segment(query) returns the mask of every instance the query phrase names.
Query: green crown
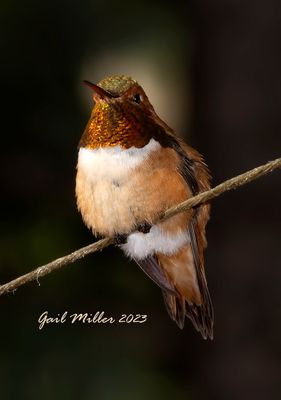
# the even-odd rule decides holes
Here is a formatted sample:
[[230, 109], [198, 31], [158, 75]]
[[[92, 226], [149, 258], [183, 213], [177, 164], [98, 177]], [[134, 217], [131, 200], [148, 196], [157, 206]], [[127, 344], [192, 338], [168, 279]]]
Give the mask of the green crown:
[[122, 75], [115, 75], [117, 76], [112, 76], [105, 78], [98, 83], [98, 86], [114, 95], [118, 95], [118, 96], [122, 94], [126, 91], [131, 87], [137, 83], [137, 82], [130, 77]]

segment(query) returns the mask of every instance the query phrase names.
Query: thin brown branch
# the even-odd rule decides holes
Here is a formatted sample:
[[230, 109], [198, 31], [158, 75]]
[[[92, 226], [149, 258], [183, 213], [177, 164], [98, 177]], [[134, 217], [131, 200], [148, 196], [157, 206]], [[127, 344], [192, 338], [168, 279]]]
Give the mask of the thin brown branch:
[[[165, 220], [179, 213], [209, 201], [227, 191], [235, 189], [271, 172], [276, 169], [281, 168], [281, 157], [275, 160], [261, 166], [255, 168], [228, 180], [207, 191], [201, 193], [169, 209], [160, 217], [159, 221]], [[0, 286], [0, 295], [15, 291], [19, 287], [27, 283], [40, 278], [50, 273], [55, 270], [70, 264], [90, 254], [103, 249], [113, 243], [113, 238], [106, 238], [99, 241], [79, 249], [67, 255], [57, 259], [9, 282]]]

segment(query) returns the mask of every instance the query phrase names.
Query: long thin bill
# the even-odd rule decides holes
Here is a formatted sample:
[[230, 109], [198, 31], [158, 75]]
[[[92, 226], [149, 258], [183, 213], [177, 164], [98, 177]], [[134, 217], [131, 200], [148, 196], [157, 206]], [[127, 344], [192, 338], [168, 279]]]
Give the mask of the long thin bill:
[[86, 80], [84, 80], [83, 83], [88, 86], [96, 93], [102, 98], [111, 98], [115, 97], [110, 93], [97, 85], [90, 82]]

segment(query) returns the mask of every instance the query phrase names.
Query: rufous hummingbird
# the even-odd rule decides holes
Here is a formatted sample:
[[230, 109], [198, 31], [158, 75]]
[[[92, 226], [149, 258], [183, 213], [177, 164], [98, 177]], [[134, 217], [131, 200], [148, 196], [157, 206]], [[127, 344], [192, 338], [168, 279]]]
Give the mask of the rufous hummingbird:
[[210, 175], [201, 155], [177, 137], [171, 128], [159, 118], [141, 86], [132, 78], [125, 76], [112, 76], [104, 79], [96, 85], [86, 81], [93, 91], [94, 106], [88, 123], [79, 144], [76, 184], [77, 204], [86, 225], [96, 236], [113, 237], [126, 255], [133, 259], [152, 280], [161, 288], [168, 313], [181, 329], [187, 316], [205, 339], [213, 337], [213, 309], [205, 275], [203, 250], [206, 246], [205, 226], [209, 218], [209, 204], [204, 204], [194, 209], [180, 213], [160, 223], [156, 221], [165, 210], [197, 194], [210, 188]]

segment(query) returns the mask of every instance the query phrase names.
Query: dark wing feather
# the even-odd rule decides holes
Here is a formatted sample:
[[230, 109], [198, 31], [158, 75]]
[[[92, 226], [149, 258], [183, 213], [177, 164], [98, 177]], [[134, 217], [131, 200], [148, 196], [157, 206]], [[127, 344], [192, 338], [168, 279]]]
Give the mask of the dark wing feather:
[[[204, 269], [204, 263], [203, 252], [205, 245], [205, 237], [204, 230], [207, 219], [204, 215], [208, 206], [202, 205], [196, 209], [188, 227], [191, 243], [192, 252], [200, 291], [202, 298], [202, 305], [191, 304], [187, 302], [184, 307], [186, 315], [192, 322], [195, 328], [202, 334], [203, 338], [208, 338], [213, 339], [213, 335], [214, 313], [211, 299], [206, 280]], [[188, 155], [188, 147], [184, 144], [181, 146], [179, 141], [175, 138], [172, 146], [181, 158], [181, 165], [180, 172], [194, 195], [209, 188], [209, 176], [207, 168], [203, 162], [202, 157], [192, 148], [193, 158]], [[201, 232], [199, 228], [199, 223], [205, 218]], [[205, 177], [201, 179], [200, 173]]]
[[206, 336], [213, 339], [213, 328], [214, 314], [213, 307], [210, 295], [208, 288], [203, 265], [200, 259], [197, 239], [196, 230], [198, 230], [198, 227], [196, 223], [196, 217], [194, 217], [189, 226], [189, 230], [191, 241], [191, 245], [195, 267], [196, 269], [198, 283], [200, 291], [202, 298], [202, 306], [190, 305], [187, 309], [187, 315], [190, 319], [195, 321], [203, 337]]
[[170, 283], [165, 273], [159, 264], [156, 257], [154, 256], [149, 256], [144, 259], [140, 260], [134, 258], [134, 260], [151, 280], [158, 285], [161, 289], [174, 294], [176, 293], [175, 290], [174, 286]]

